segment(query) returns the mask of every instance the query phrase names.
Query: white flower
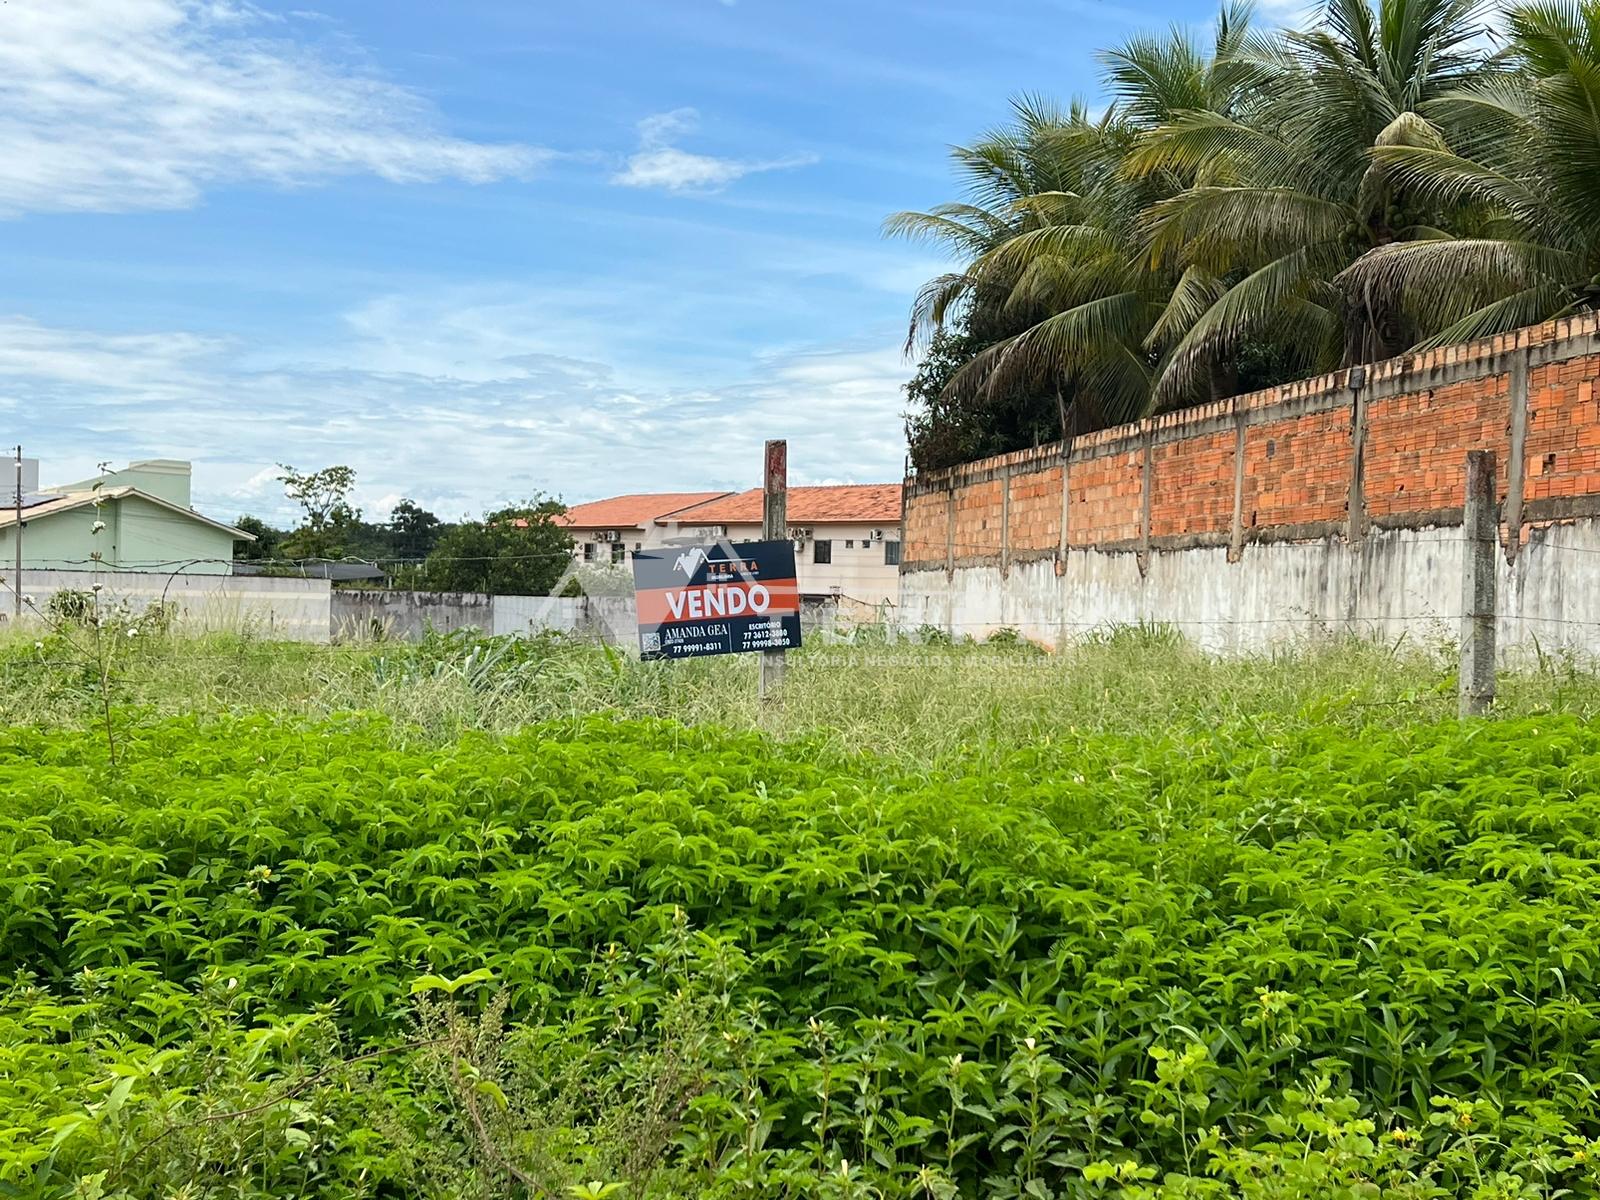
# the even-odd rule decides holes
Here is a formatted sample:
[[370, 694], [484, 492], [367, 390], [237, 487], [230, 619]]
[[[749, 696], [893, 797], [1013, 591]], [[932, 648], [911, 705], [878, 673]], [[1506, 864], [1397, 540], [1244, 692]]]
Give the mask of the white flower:
[[97, 582], [92, 585], [91, 590], [96, 593], [97, 593], [103, 590], [103, 584]]
[[36, 641], [35, 645], [36, 649], [42, 651], [46, 647], [42, 641]]
[[97, 520], [92, 525], [90, 530], [91, 534], [97, 534], [103, 531], [106, 527], [105, 522]]
[[138, 629], [135, 627], [129, 627], [126, 632], [127, 637], [132, 638], [136, 637], [138, 634]]

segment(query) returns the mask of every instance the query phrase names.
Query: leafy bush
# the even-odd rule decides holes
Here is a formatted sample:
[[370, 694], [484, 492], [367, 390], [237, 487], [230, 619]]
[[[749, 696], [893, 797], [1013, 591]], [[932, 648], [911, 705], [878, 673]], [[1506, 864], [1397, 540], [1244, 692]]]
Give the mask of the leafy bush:
[[[1317, 726], [1150, 737], [1074, 735], [970, 774], [903, 774], [873, 760], [659, 722], [576, 721], [429, 749], [396, 747], [382, 723], [358, 716], [314, 725], [261, 717], [149, 724], [127, 736], [115, 770], [92, 733], [0, 732], [1, 972], [19, 979], [0, 1007], [0, 1181], [30, 1195], [281, 1194], [510, 1196], [617, 1183], [614, 1195], [1170, 1197], [1592, 1193], [1600, 1007], [1594, 998], [1600, 930], [1600, 732], [1569, 718], [1342, 732]], [[459, 987], [460, 1018], [428, 1009], [414, 989]]]

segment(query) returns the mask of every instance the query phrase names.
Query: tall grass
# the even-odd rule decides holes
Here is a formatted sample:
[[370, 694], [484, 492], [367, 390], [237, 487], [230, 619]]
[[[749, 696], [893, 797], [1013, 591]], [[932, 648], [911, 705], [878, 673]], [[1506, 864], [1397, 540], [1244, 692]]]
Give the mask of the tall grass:
[[[376, 643], [325, 646], [268, 641], [237, 634], [152, 636], [120, 650], [111, 673], [119, 720], [133, 722], [178, 713], [217, 715], [251, 710], [317, 717], [356, 709], [390, 716], [405, 739], [446, 739], [470, 729], [506, 732], [537, 721], [601, 712], [760, 729], [784, 739], [807, 737], [839, 751], [872, 751], [909, 764], [969, 760], [1080, 731], [1159, 733], [1245, 723], [1264, 731], [1313, 721], [1349, 727], [1446, 719], [1455, 711], [1453, 662], [1437, 649], [1350, 639], [1309, 641], [1265, 655], [1223, 659], [1205, 655], [1167, 630], [1144, 628], [1117, 631], [1054, 653], [1004, 639], [982, 645], [886, 644], [880, 639], [812, 647], [794, 654], [782, 702], [764, 706], [757, 698], [754, 656], [649, 664], [597, 644], [554, 638], [514, 641], [455, 635], [414, 644]], [[0, 640], [0, 723], [71, 727], [99, 720], [100, 684], [98, 671], [61, 638]], [[1545, 711], [1600, 712], [1600, 679], [1568, 662], [1544, 661], [1534, 669], [1501, 677], [1501, 711], [1518, 715]]]

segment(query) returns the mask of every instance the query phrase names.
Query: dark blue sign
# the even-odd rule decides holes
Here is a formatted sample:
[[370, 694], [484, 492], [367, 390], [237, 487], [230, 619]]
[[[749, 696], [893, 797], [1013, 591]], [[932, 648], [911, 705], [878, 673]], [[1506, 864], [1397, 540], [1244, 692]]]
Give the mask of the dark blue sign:
[[798, 589], [793, 544], [787, 541], [675, 547], [633, 553], [639, 643], [642, 658], [680, 658], [716, 654], [795, 649], [801, 645]]

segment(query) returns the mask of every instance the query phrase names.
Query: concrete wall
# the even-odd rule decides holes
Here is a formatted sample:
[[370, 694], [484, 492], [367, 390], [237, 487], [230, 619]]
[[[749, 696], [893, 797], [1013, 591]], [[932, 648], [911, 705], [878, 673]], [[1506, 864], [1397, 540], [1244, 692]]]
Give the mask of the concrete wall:
[[1503, 551], [1502, 644], [1512, 651], [1538, 644], [1600, 650], [1600, 593], [1595, 593], [1595, 518], [1600, 516], [1600, 417], [1593, 386], [1600, 373], [1600, 321], [1588, 315], [1483, 341], [1359, 368], [907, 480], [901, 621], [975, 634], [1010, 625], [1051, 643], [1092, 628], [1144, 620], [1175, 624], [1216, 650], [1267, 645], [1299, 631], [1332, 628], [1453, 637], [1460, 610], [1460, 525], [1467, 450], [1496, 451]]
[[338, 640], [377, 637], [406, 640], [420, 638], [430, 631], [444, 633], [468, 628], [488, 632], [493, 626], [492, 597], [483, 594], [452, 592], [417, 592], [393, 590], [357, 590], [340, 588], [332, 591], [330, 618], [332, 634]]
[[[50, 597], [62, 590], [89, 591], [98, 583], [102, 605], [124, 605], [138, 613], [153, 603], [167, 602], [177, 606], [180, 622], [192, 629], [248, 632], [267, 639], [324, 642], [329, 638], [329, 582], [294, 578], [248, 577], [163, 573], [24, 570], [22, 578], [23, 593], [29, 604], [24, 616], [25, 623], [36, 625], [49, 609]], [[0, 619], [9, 624], [12, 614], [11, 573], [4, 572], [5, 587], [0, 587]]]
[[[269, 639], [320, 642], [377, 637], [415, 641], [431, 630], [446, 633], [467, 628], [498, 636], [527, 636], [548, 630], [596, 639], [631, 648], [636, 644], [635, 606], [631, 594], [566, 597], [487, 596], [482, 594], [333, 589], [328, 581], [292, 577], [194, 575], [161, 573], [24, 570], [25, 625], [40, 626], [56, 591], [88, 591], [98, 584], [101, 603], [138, 612], [160, 601], [176, 605], [183, 628], [247, 632]], [[839, 604], [806, 604], [801, 618], [809, 634], [834, 629], [840, 620]], [[12, 615], [11, 573], [0, 570], [0, 632], [9, 626]], [[855, 619], [876, 619], [877, 613], [868, 608]]]
[[537, 597], [504, 596], [494, 598], [492, 632], [498, 635], [525, 635], [545, 630], [597, 637], [617, 645], [632, 645], [635, 639], [636, 617], [634, 601], [631, 595], [623, 596]]

